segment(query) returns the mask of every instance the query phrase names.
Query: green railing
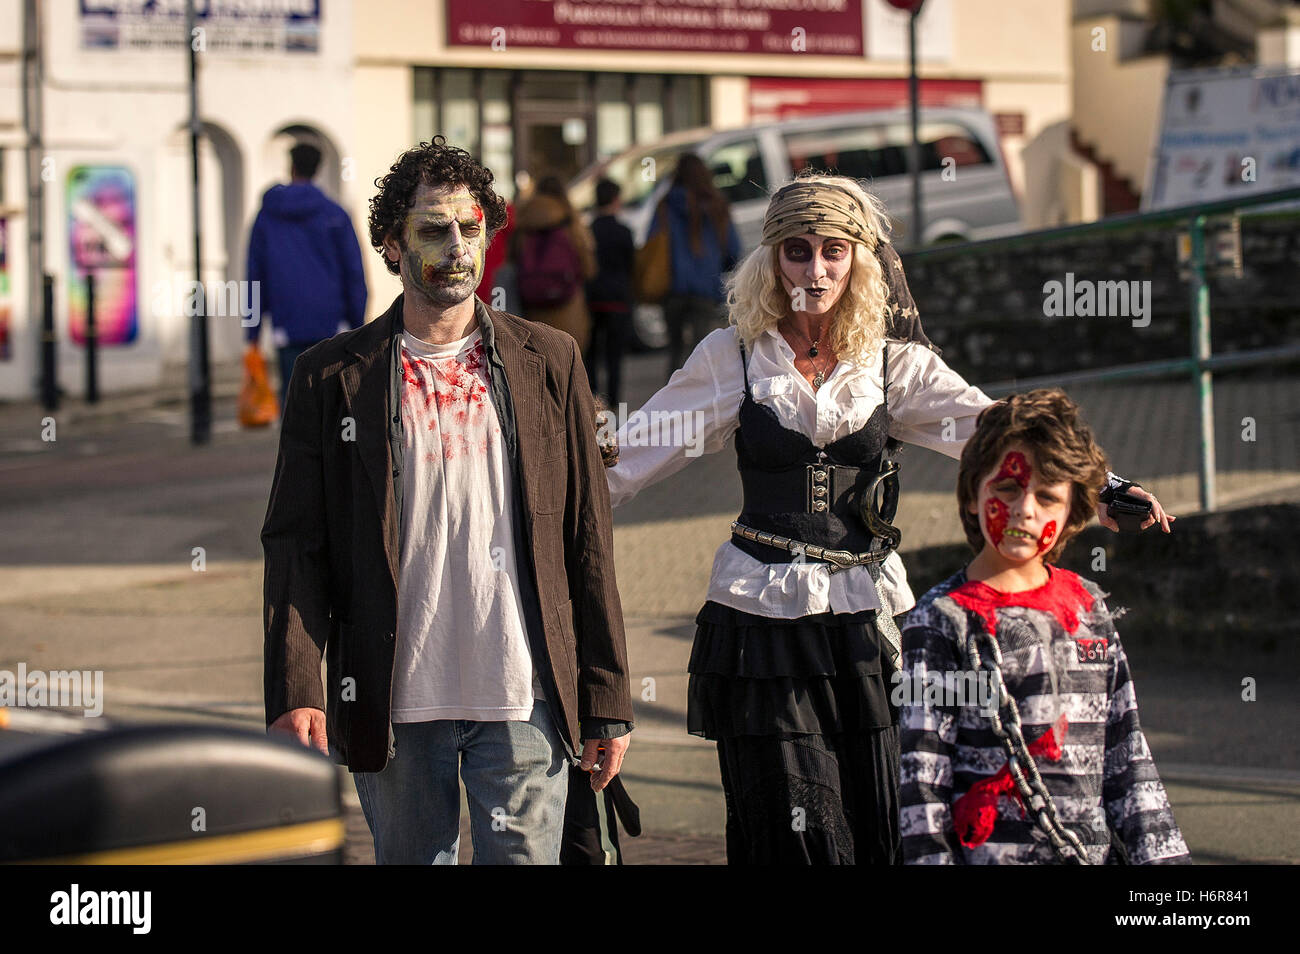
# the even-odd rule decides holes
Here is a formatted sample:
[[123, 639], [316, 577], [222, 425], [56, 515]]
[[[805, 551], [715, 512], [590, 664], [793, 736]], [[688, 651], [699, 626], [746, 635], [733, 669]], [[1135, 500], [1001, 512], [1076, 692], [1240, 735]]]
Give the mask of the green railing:
[[1207, 222], [1219, 216], [1237, 216], [1243, 209], [1300, 200], [1300, 187], [1150, 212], [1114, 216], [1095, 222], [1032, 231], [998, 238], [937, 246], [903, 253], [906, 261], [933, 260], [970, 255], [981, 251], [1039, 248], [1054, 241], [1168, 225], [1184, 225], [1190, 234], [1190, 301], [1191, 332], [1190, 353], [1186, 358], [1122, 365], [1065, 375], [997, 382], [982, 387], [985, 392], [995, 397], [1026, 389], [1084, 383], [1159, 379], [1188, 374], [1198, 395], [1200, 433], [1199, 484], [1201, 509], [1208, 513], [1216, 508], [1213, 384], [1213, 373], [1300, 360], [1300, 343], [1212, 356], [1210, 329], [1209, 266], [1206, 239]]

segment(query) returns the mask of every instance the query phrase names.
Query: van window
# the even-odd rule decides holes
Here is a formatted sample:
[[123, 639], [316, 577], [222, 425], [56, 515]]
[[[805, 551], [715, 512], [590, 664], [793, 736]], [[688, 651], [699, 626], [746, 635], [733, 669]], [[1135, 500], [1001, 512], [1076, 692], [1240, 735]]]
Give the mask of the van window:
[[714, 184], [731, 204], [767, 197], [767, 180], [757, 139], [747, 139], [721, 146], [705, 158], [705, 162], [713, 174]]
[[[829, 128], [822, 130], [809, 130], [787, 134], [785, 140], [792, 173], [808, 167], [860, 179], [871, 179], [906, 174], [911, 134], [908, 124], [893, 123], [886, 125]], [[924, 170], [940, 170], [944, 157], [952, 157], [957, 165], [964, 166], [991, 162], [988, 153], [973, 133], [960, 124], [952, 122], [922, 124], [918, 129]]]
[[622, 202], [625, 208], [634, 208], [647, 199], [659, 181], [671, 176], [682, 153], [691, 148], [691, 144], [679, 144], [675, 146], [629, 152], [613, 158], [604, 165], [574, 184], [570, 190], [570, 200], [579, 211], [587, 211], [595, 207], [595, 184], [602, 178], [609, 178], [620, 185]]

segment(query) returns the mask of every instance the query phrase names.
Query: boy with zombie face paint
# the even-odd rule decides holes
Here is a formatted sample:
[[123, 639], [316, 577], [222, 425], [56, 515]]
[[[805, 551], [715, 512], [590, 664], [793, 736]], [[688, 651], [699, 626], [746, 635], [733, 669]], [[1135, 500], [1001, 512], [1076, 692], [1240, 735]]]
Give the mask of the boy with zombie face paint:
[[961, 457], [957, 494], [964, 530], [976, 556], [966, 568], [924, 594], [903, 630], [903, 680], [916, 686], [942, 673], [976, 669], [1002, 687], [997, 701], [916, 696], [901, 707], [901, 830], [905, 862], [911, 864], [1102, 864], [1124, 858], [1134, 864], [1189, 863], [1190, 859], [1141, 729], [1129, 667], [1100, 587], [1052, 564], [1097, 510], [1097, 489], [1107, 478], [1106, 460], [1072, 401], [1058, 390], [1039, 390], [998, 402], [983, 411]]

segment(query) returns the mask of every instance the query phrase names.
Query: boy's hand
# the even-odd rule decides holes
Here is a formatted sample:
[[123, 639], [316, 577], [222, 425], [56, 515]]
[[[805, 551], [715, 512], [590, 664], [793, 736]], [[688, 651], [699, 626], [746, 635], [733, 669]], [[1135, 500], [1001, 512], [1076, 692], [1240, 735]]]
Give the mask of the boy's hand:
[[[1177, 518], [1165, 512], [1156, 497], [1141, 487], [1134, 485], [1127, 492], [1133, 495], [1150, 501], [1152, 505], [1151, 515], [1140, 525], [1139, 530], [1145, 530], [1157, 523], [1161, 524], [1163, 532], [1171, 533], [1170, 525]], [[1108, 506], [1104, 503], [1098, 503], [1098, 520], [1101, 525], [1115, 532], [1119, 532], [1119, 527], [1115, 520], [1110, 516]]]

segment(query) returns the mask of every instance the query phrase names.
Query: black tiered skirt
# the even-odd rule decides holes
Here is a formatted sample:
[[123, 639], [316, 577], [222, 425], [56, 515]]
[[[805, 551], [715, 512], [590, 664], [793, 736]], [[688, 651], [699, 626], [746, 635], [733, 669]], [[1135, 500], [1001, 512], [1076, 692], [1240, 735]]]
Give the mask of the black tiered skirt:
[[897, 712], [890, 699], [892, 684], [874, 611], [777, 619], [749, 614], [708, 601], [697, 616], [697, 630], [689, 666], [688, 731], [717, 742], [727, 810], [727, 851], [730, 864], [899, 864]]

